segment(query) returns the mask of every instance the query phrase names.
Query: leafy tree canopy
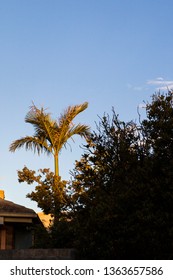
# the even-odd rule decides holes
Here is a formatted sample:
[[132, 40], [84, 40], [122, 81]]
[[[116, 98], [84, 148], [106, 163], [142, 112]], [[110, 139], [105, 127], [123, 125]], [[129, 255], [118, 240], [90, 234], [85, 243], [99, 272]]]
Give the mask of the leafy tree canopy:
[[80, 250], [81, 255], [86, 258], [107, 259], [168, 259], [173, 257], [173, 176], [172, 167], [173, 149], [172, 144], [173, 122], [173, 105], [172, 91], [165, 95], [157, 94], [153, 96], [151, 104], [146, 105], [147, 118], [139, 125], [133, 122], [126, 123], [119, 120], [114, 111], [112, 117], [104, 115], [100, 120], [96, 131], [91, 135], [90, 144], [86, 145], [84, 153], [80, 161], [76, 161], [76, 166], [73, 172], [74, 179], [72, 183], [74, 190], [74, 227], [77, 234], [76, 239], [76, 245]]

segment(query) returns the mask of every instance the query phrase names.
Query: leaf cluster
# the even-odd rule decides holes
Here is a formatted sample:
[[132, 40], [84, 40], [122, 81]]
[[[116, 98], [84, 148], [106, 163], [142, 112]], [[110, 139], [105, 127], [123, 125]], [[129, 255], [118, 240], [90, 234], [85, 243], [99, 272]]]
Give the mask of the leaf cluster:
[[35, 189], [35, 190], [30, 193], [27, 194], [27, 197], [36, 202], [37, 202], [38, 206], [39, 207], [43, 210], [45, 214], [50, 214], [56, 217], [60, 215], [61, 211], [63, 211], [65, 204], [66, 206], [67, 199], [66, 188], [66, 184], [67, 182], [63, 180], [62, 181], [60, 177], [55, 176], [53, 172], [50, 171], [50, 169], [40, 169], [38, 175], [36, 175], [36, 171], [30, 170], [25, 166], [23, 169], [18, 171], [18, 179], [20, 183], [25, 182], [30, 185], [34, 183]]

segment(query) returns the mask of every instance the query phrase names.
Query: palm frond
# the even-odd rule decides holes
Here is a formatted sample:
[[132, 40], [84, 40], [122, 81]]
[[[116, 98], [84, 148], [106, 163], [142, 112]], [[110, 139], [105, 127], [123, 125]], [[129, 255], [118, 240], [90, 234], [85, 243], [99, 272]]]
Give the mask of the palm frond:
[[[72, 121], [78, 114], [85, 110], [88, 106], [88, 102], [84, 102], [83, 104], [73, 106], [69, 106], [60, 117], [58, 121], [59, 133], [56, 134], [56, 140], [57, 150], [59, 150], [60, 151], [67, 141], [71, 136], [69, 135], [73, 135], [76, 134], [75, 131], [77, 132], [77, 128], [74, 132], [75, 133], [69, 133], [70, 131], [72, 132], [75, 126]], [[79, 132], [80, 125], [79, 124], [78, 131]], [[82, 129], [81, 131], [81, 137], [82, 135]], [[89, 129], [88, 126], [87, 129]], [[77, 134], [79, 134], [78, 132]]]
[[66, 127], [70, 124], [77, 115], [83, 111], [88, 107], [88, 102], [84, 102], [83, 104], [73, 106], [69, 106], [60, 117], [58, 121], [59, 123], [59, 127], [62, 128], [65, 126]]
[[91, 133], [90, 131], [90, 127], [86, 125], [78, 124], [79, 125], [74, 125], [73, 127], [69, 129], [68, 134], [68, 138], [72, 137], [74, 135], [78, 135], [82, 137], [87, 138], [89, 137]]
[[18, 149], [25, 147], [26, 150], [30, 150], [38, 153], [39, 154], [44, 151], [45, 152], [48, 154], [50, 154], [52, 151], [51, 147], [46, 143], [44, 139], [39, 139], [36, 137], [27, 136], [20, 139], [13, 141], [11, 145], [10, 146], [9, 150], [12, 152], [14, 152]]
[[89, 126], [78, 124], [79, 125], [74, 125], [67, 131], [66, 132], [66, 133], [61, 134], [58, 140], [58, 148], [59, 152], [61, 150], [63, 146], [66, 146], [67, 142], [70, 138], [74, 141], [72, 137], [75, 135], [78, 135], [85, 138], [85, 139], [89, 138], [90, 134], [90, 130]]
[[45, 108], [38, 109], [35, 105], [32, 105], [30, 110], [27, 114], [25, 118], [25, 122], [29, 123], [33, 125], [35, 130], [35, 137], [39, 137], [38, 138], [42, 137], [49, 141], [53, 146], [54, 144], [54, 139], [55, 131], [57, 134], [58, 127], [57, 123], [55, 120], [51, 119], [51, 117], [50, 113], [45, 113], [47, 112], [43, 109]]

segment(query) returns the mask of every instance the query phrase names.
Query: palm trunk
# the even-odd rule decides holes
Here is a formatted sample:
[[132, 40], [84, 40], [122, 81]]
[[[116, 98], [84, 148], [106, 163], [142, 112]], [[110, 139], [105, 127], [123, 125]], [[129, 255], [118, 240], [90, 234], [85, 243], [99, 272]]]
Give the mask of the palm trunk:
[[56, 225], [59, 221], [60, 216], [61, 212], [60, 209], [61, 209], [60, 205], [59, 196], [59, 190], [60, 192], [59, 185], [60, 187], [59, 181], [60, 177], [59, 179], [59, 162], [58, 153], [55, 153], [54, 156], [54, 170], [55, 174], [53, 188], [52, 187], [54, 199], [54, 214], [53, 212], [54, 218], [54, 225]]
[[55, 154], [54, 157], [54, 161], [55, 175], [57, 177], [59, 177], [59, 167], [58, 154]]

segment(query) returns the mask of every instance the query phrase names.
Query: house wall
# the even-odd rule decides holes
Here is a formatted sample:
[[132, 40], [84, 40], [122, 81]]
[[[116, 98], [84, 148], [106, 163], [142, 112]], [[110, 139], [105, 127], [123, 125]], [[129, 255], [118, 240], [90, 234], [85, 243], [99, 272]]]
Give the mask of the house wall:
[[0, 226], [0, 250], [11, 249], [12, 249], [14, 248], [13, 244], [14, 246], [13, 239], [13, 226], [6, 226], [2, 225], [4, 226]]
[[6, 230], [2, 227], [0, 227], [0, 250], [2, 250], [6, 248]]
[[22, 249], [24, 249], [31, 248], [33, 245], [33, 236], [31, 228], [27, 225], [23, 224], [9, 224], [11, 223], [0, 226], [0, 250]]
[[6, 245], [5, 245], [7, 250], [10, 249], [14, 249], [14, 229], [12, 225], [8, 225], [5, 227], [6, 233]]
[[31, 248], [33, 244], [33, 239], [32, 232], [30, 228], [26, 226], [17, 226], [15, 227], [14, 236], [14, 248], [17, 249], [24, 249]]

